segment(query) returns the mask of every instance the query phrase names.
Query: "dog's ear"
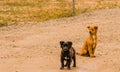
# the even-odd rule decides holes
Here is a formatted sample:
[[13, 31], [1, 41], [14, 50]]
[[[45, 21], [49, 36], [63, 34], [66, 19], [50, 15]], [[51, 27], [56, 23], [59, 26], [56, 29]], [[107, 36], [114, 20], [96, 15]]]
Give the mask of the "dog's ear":
[[94, 26], [94, 27], [97, 31], [98, 27], [98, 26]]
[[68, 43], [71, 49], [72, 45], [72, 42], [70, 41], [68, 41]]
[[62, 49], [62, 46], [64, 42], [65, 41], [60, 41], [60, 45]]

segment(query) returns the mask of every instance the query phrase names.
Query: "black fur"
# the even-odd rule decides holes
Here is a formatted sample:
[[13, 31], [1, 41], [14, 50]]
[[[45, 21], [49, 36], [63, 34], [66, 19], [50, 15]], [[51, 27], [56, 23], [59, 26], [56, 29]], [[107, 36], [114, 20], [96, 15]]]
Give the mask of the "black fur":
[[[76, 57], [75, 53], [76, 55], [74, 48], [72, 46], [72, 42], [68, 41], [69, 42], [60, 41], [60, 43], [61, 49], [62, 47], [60, 62], [61, 60], [61, 65], [60, 69], [64, 69], [64, 67], [68, 67], [66, 68], [70, 69], [70, 66], [73, 59], [74, 64], [73, 62], [73, 67], [76, 67]], [[64, 61], [66, 61], [66, 64], [64, 66]]]

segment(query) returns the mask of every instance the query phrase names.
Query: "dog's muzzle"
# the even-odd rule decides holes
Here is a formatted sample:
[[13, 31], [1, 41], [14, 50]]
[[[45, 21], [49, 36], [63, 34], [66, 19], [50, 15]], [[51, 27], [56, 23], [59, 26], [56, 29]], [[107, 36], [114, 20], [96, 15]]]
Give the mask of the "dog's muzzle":
[[68, 51], [68, 48], [65, 48], [62, 50], [67, 51]]

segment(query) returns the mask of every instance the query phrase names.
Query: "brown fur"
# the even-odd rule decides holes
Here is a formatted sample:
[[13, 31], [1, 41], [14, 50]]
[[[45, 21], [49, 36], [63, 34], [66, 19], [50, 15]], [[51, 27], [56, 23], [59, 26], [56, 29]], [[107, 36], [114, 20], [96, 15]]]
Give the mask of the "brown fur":
[[80, 53], [77, 53], [83, 56], [87, 56], [94, 57], [96, 56], [94, 55], [97, 43], [97, 33], [98, 27], [96, 26], [89, 26], [87, 27], [89, 30], [89, 34], [90, 34], [84, 44], [81, 50], [80, 49]]

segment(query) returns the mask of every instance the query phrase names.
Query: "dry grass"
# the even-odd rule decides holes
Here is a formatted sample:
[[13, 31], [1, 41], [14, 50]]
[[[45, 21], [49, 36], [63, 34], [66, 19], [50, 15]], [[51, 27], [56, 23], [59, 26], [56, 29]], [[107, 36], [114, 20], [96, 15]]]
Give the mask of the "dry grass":
[[112, 8], [120, 8], [120, 1], [118, 0], [90, 0], [92, 1], [86, 0], [75, 0], [75, 5], [76, 9], [74, 14], [72, 14], [72, 0], [1, 0], [0, 3], [0, 26], [4, 26], [13, 24], [17, 24], [21, 22], [38, 22], [47, 20], [52, 19], [60, 18], [64, 17], [68, 17], [73, 16], [78, 14], [87, 12], [92, 11], [97, 9]]

